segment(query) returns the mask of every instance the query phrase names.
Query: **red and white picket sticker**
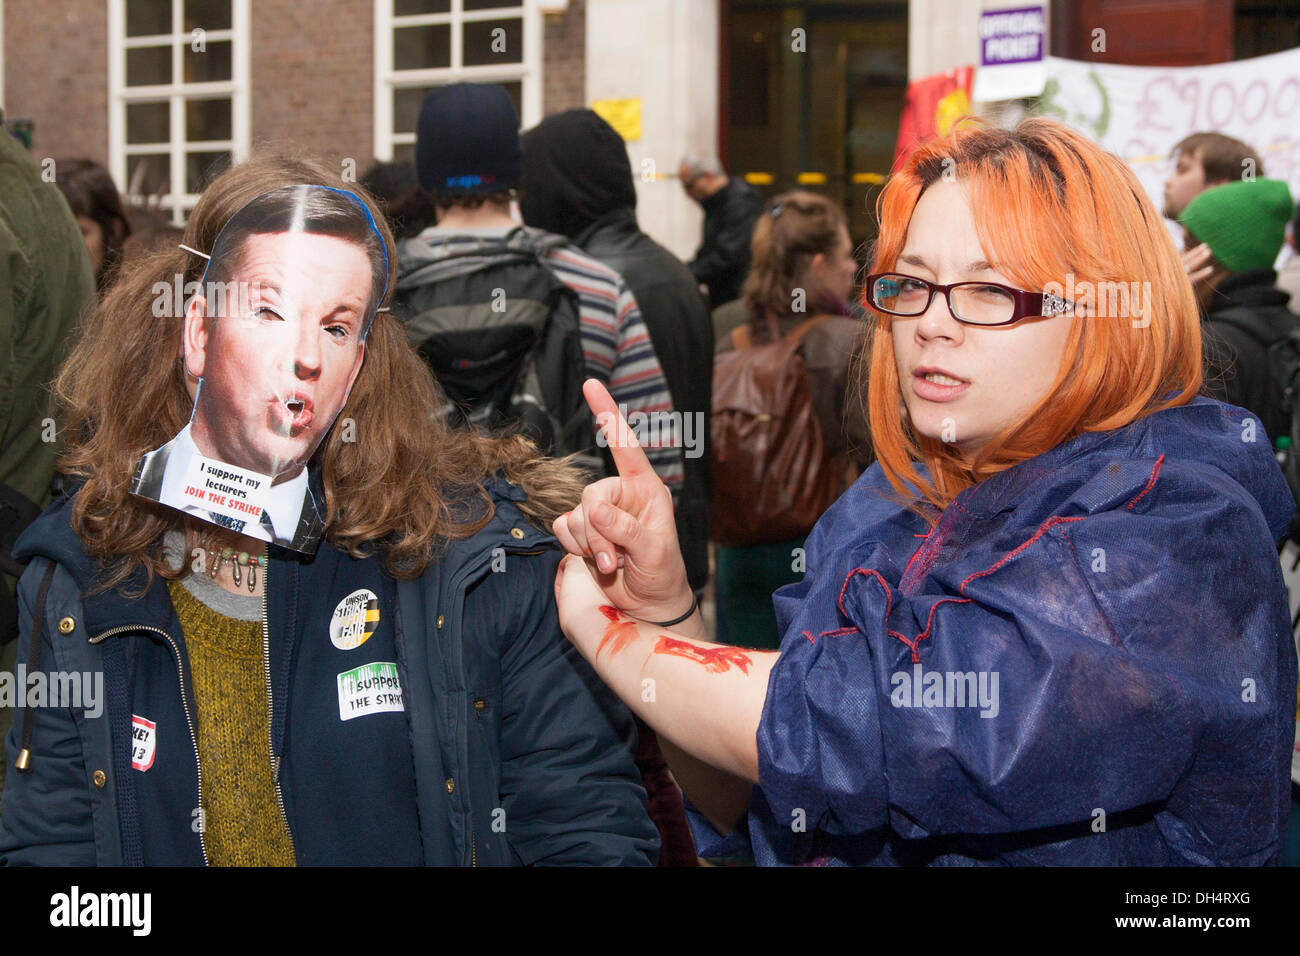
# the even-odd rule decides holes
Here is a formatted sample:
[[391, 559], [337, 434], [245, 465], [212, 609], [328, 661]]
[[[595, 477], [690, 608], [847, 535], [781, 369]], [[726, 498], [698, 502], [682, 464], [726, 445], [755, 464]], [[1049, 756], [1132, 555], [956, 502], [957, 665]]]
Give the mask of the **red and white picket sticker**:
[[133, 714], [132, 745], [132, 768], [142, 771], [148, 771], [154, 763], [156, 740], [156, 726], [155, 722]]

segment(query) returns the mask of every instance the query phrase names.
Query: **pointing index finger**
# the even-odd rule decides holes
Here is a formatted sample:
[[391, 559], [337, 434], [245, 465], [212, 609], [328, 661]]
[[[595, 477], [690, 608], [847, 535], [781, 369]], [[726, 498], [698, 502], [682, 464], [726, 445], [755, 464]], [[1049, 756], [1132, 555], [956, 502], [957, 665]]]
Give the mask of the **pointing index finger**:
[[606, 443], [610, 449], [619, 476], [627, 480], [655, 474], [633, 431], [624, 418], [605, 386], [596, 379], [587, 379], [583, 387], [584, 396], [598, 424], [604, 433]]

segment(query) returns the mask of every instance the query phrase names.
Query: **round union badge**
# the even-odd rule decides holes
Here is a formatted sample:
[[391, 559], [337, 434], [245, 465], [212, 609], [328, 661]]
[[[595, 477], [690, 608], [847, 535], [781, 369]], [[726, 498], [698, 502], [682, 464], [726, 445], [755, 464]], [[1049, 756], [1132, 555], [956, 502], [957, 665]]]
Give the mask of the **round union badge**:
[[354, 649], [364, 644], [377, 628], [380, 617], [378, 596], [371, 590], [359, 589], [344, 597], [334, 609], [329, 625], [330, 639], [334, 646], [342, 650]]

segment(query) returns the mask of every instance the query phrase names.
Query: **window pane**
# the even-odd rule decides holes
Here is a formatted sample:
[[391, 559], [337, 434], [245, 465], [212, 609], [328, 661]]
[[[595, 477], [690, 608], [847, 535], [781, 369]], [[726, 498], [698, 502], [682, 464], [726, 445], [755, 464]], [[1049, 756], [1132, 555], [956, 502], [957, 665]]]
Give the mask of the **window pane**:
[[126, 7], [126, 36], [131, 37], [172, 33], [171, 12], [171, 0], [128, 0]]
[[209, 82], [230, 80], [232, 76], [232, 46], [231, 41], [205, 42], [206, 51], [196, 53], [190, 44], [184, 47], [184, 82], [189, 83]]
[[192, 141], [227, 140], [233, 138], [232, 102], [228, 97], [217, 99], [191, 99], [186, 102], [186, 140]]
[[230, 153], [226, 151], [196, 152], [186, 154], [186, 191], [192, 193], [200, 193], [213, 179], [230, 166]]
[[408, 162], [414, 164], [415, 160], [415, 148], [414, 144], [398, 144], [393, 146], [393, 162]]
[[513, 81], [499, 84], [506, 90], [514, 106], [517, 116], [522, 117], [522, 81]]
[[517, 8], [521, 6], [521, 0], [463, 0], [463, 9], [467, 11], [473, 11], [498, 8]]
[[126, 140], [127, 144], [166, 143], [170, 142], [170, 107], [168, 102], [130, 103], [126, 105]]
[[[419, 112], [425, 98], [434, 86], [398, 88], [394, 90], [393, 111], [393, 132], [398, 133], [412, 133], [417, 132]], [[522, 81], [512, 81], [498, 84], [506, 90], [514, 106], [517, 115], [522, 116]]]
[[393, 131], [399, 133], [416, 132], [419, 112], [425, 97], [434, 87], [411, 87], [394, 89], [393, 97]]
[[170, 84], [172, 80], [172, 47], [168, 46], [153, 46], [128, 49], [126, 64], [126, 86], [134, 86], [161, 84]]
[[518, 63], [522, 61], [522, 20], [518, 18], [465, 22], [463, 29], [463, 64], [469, 66], [496, 63]]
[[450, 12], [450, 0], [395, 0], [394, 7], [394, 16], [444, 13]]
[[230, 29], [232, 24], [231, 0], [185, 0], [184, 9], [184, 31], [188, 33], [197, 27], [207, 30]]
[[133, 195], [142, 196], [153, 195], [169, 191], [169, 170], [170, 158], [168, 154], [149, 154], [126, 157], [128, 192]]
[[446, 24], [394, 29], [394, 65], [397, 70], [419, 69], [450, 66], [450, 27]]

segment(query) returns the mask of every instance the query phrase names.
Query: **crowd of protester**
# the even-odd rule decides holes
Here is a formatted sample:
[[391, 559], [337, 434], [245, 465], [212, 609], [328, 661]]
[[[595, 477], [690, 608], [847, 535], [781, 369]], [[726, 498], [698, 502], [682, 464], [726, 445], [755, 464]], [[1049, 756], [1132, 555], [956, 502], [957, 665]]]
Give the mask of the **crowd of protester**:
[[[1298, 207], [1248, 144], [1206, 131], [1175, 146], [1161, 216], [1124, 163], [1059, 123], [1034, 118], [1009, 131], [971, 122], [918, 149], [886, 183], [872, 244], [855, 244], [841, 204], [804, 188], [764, 198], [709, 155], [682, 160], [679, 183], [703, 211], [702, 244], [685, 263], [639, 227], [635, 182], [623, 138], [593, 110], [568, 110], [524, 131], [503, 87], [460, 83], [432, 90], [419, 113], [414, 162], [378, 162], [354, 185], [310, 160], [260, 152], [211, 181], [182, 227], [123, 200], [104, 167], [61, 159], [52, 185], [14, 139], [0, 135], [0, 240], [7, 248], [0, 321], [10, 341], [0, 419], [4, 651], [0, 665], [103, 675], [101, 711], [30, 705], [1, 710], [0, 862], [73, 865], [576, 864], [695, 866], [700, 858], [766, 864], [1300, 864], [1297, 656], [1279, 553], [1297, 528], [1300, 352]], [[269, 485], [260, 521], [174, 499], [219, 465], [222, 481]], [[1071, 289], [1123, 286], [1124, 315], [1102, 294], [1049, 293], [1069, 274]], [[199, 289], [160, 313], [157, 288]], [[965, 705], [950, 700], [954, 676], [971, 678]]]

